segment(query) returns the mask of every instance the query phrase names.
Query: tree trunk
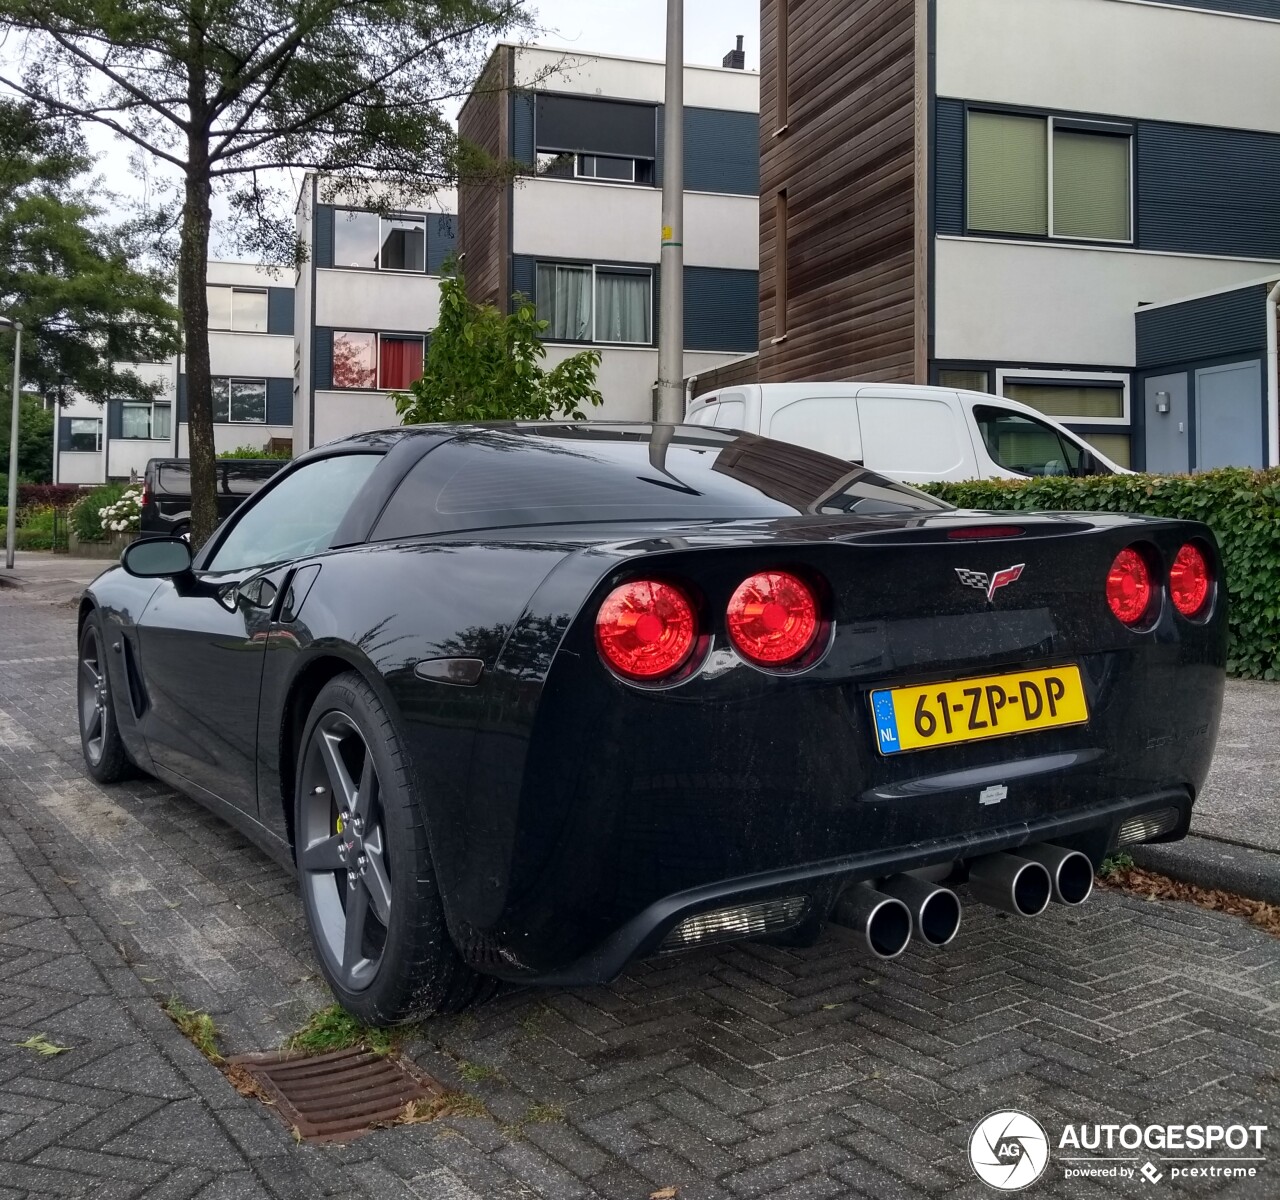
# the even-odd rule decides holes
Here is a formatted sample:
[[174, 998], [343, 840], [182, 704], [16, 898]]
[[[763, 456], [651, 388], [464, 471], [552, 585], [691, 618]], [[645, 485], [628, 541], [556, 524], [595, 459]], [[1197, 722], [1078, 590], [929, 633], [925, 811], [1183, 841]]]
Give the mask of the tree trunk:
[[184, 329], [189, 451], [191, 475], [191, 544], [195, 550], [211, 536], [217, 524], [216, 474], [206, 286], [211, 217], [208, 139], [191, 136], [179, 257], [179, 297]]

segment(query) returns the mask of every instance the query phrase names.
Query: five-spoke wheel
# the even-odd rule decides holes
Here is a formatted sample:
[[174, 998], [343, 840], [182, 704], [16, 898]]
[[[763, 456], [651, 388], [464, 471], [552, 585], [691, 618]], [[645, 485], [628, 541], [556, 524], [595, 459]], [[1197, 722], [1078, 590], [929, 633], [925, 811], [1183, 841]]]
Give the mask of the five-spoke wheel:
[[327, 712], [312, 730], [302, 766], [299, 839], [302, 880], [318, 918], [318, 941], [332, 968], [352, 991], [366, 988], [379, 969], [391, 920], [392, 893], [379, 800], [379, 780], [373, 755], [352, 718], [342, 711]]
[[114, 783], [129, 776], [133, 768], [118, 729], [106, 654], [106, 636], [100, 614], [94, 610], [85, 618], [80, 635], [77, 680], [77, 707], [83, 756], [90, 775], [100, 783]]

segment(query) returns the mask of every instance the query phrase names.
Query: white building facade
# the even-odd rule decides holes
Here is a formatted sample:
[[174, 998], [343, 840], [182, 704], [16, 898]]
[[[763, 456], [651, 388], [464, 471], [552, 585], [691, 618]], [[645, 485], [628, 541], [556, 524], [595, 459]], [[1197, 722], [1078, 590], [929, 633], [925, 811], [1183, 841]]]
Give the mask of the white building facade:
[[[460, 132], [499, 159], [519, 164], [525, 172], [502, 188], [463, 184], [460, 193], [460, 245], [471, 296], [508, 308], [513, 292], [533, 299], [539, 317], [547, 322], [548, 365], [589, 346], [601, 352], [598, 384], [605, 402], [590, 415], [608, 419], [650, 419], [657, 368], [664, 66], [656, 61], [500, 44], [459, 116]], [[684, 198], [685, 374], [695, 374], [758, 349], [759, 77], [737, 66], [685, 66]], [[725, 58], [741, 63], [741, 50]]]
[[[287, 275], [252, 264], [211, 260], [208, 266], [209, 340], [214, 399], [215, 447], [219, 453], [244, 446], [261, 450], [270, 442], [289, 442], [293, 435], [294, 299]], [[94, 484], [140, 477], [150, 457], [186, 457], [188, 453], [186, 380], [184, 356], [176, 356], [165, 363], [130, 364], [127, 368], [158, 388], [151, 402], [111, 399], [103, 406], [78, 397], [57, 410], [53, 478], [57, 483]]]

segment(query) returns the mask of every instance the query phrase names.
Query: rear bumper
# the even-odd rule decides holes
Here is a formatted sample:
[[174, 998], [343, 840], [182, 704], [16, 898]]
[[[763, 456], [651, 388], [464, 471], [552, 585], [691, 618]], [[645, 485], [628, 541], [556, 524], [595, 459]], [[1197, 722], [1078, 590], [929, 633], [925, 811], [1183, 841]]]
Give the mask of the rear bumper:
[[[876, 849], [821, 862], [737, 878], [669, 895], [649, 905], [584, 955], [563, 968], [539, 974], [513, 973], [508, 978], [522, 982], [561, 986], [579, 986], [606, 983], [621, 973], [630, 961], [656, 954], [665, 936], [685, 918], [702, 912], [786, 896], [805, 895], [809, 900], [808, 913], [824, 921], [840, 892], [851, 883], [884, 877], [899, 872], [948, 864], [1037, 842], [1051, 842], [1083, 851], [1097, 864], [1116, 841], [1117, 831], [1126, 819], [1158, 809], [1175, 808], [1179, 815], [1178, 825], [1155, 841], [1178, 840], [1186, 835], [1193, 801], [1187, 789], [1174, 788], [993, 828], [969, 835], [918, 841], [910, 845]], [[486, 964], [484, 969], [501, 977], [503, 973]]]

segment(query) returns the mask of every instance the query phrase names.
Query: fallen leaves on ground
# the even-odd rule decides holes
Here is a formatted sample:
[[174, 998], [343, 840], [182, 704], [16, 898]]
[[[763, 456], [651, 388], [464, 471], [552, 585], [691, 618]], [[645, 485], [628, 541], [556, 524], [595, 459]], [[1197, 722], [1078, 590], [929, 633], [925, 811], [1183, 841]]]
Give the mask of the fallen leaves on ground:
[[55, 1056], [69, 1051], [70, 1047], [58, 1045], [49, 1041], [44, 1033], [38, 1033], [22, 1042], [12, 1043], [15, 1047], [34, 1050], [42, 1056]]
[[675, 1186], [667, 1186], [650, 1193], [649, 1200], [676, 1200], [678, 1193], [678, 1188]]
[[1148, 900], [1178, 900], [1244, 918], [1273, 936], [1280, 938], [1280, 906], [1244, 897], [1219, 889], [1210, 889], [1183, 882], [1134, 866], [1117, 868], [1107, 877], [1098, 881], [1100, 887], [1117, 889]]

